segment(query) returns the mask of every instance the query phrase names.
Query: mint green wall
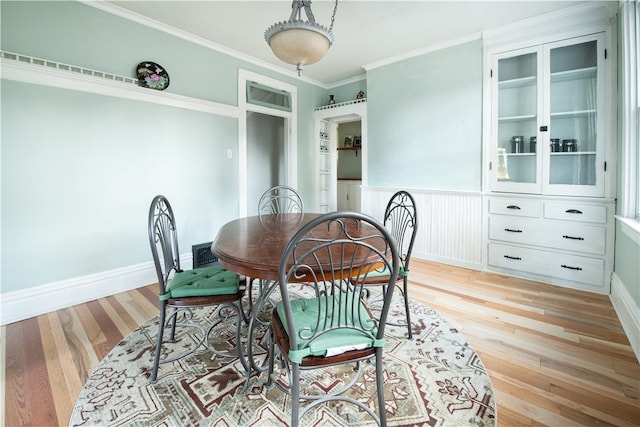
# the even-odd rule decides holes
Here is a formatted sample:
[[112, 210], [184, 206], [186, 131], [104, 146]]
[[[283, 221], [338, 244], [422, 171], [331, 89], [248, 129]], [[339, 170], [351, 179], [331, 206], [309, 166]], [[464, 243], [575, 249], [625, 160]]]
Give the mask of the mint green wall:
[[224, 156], [227, 146], [237, 151], [237, 120], [175, 108], [10, 81], [2, 81], [2, 291], [6, 292], [63, 279], [80, 276], [149, 261], [149, 251], [146, 224], [149, 203], [156, 194], [163, 193], [172, 202], [177, 216], [183, 252], [189, 252], [191, 244], [212, 240], [221, 225], [238, 215], [237, 164]]
[[467, 191], [481, 191], [482, 103], [482, 43], [478, 40], [371, 70], [367, 77], [368, 131], [368, 185]]
[[640, 246], [620, 230], [619, 223], [616, 228], [615, 262], [614, 269], [616, 274], [625, 286], [629, 294], [635, 302], [635, 307], [640, 307]]
[[[191, 245], [212, 240], [223, 223], [238, 216], [238, 123], [236, 119], [147, 103], [11, 81], [2, 80], [1, 116], [2, 254], [1, 289], [4, 293], [150, 261], [146, 223], [149, 203], [155, 194], [164, 193], [173, 204], [177, 216], [182, 252], [190, 252]], [[79, 2], [15, 2], [2, 0], [1, 5], [1, 49], [125, 76], [133, 76], [135, 65], [144, 60], [156, 61], [168, 69], [172, 81], [166, 92], [237, 106], [237, 76], [240, 67], [297, 86], [298, 96], [298, 190], [313, 204], [314, 179], [310, 165], [314, 165], [314, 109], [326, 96], [326, 90], [227, 56], [198, 45], [132, 22]], [[234, 151], [233, 159], [226, 159], [227, 147]]]

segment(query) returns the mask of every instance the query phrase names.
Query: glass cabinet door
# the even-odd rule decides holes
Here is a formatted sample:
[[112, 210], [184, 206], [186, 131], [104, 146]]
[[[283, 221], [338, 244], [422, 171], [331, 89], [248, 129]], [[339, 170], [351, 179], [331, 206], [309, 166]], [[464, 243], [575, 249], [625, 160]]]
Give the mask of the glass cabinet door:
[[498, 73], [494, 94], [498, 95], [494, 102], [495, 108], [494, 126], [496, 130], [497, 148], [494, 159], [495, 189], [507, 191], [539, 191], [540, 185], [539, 169], [538, 124], [540, 113], [540, 74], [539, 51], [537, 50], [522, 51], [514, 56], [499, 56], [493, 67]]
[[598, 38], [586, 37], [576, 41], [560, 43], [547, 46], [545, 50], [549, 63], [549, 95], [548, 99], [549, 123], [549, 157], [545, 165], [548, 170], [543, 191], [550, 194], [566, 194], [573, 191], [581, 194], [598, 196], [602, 194], [602, 168], [598, 129], [598, 109], [600, 94], [598, 88], [600, 87]]
[[528, 48], [494, 54], [492, 61], [492, 114], [490, 182], [492, 191], [499, 191], [538, 194], [603, 197], [604, 193], [604, 162], [605, 154], [603, 137], [604, 117], [602, 106], [604, 81], [602, 62], [604, 58], [604, 34], [594, 34]]

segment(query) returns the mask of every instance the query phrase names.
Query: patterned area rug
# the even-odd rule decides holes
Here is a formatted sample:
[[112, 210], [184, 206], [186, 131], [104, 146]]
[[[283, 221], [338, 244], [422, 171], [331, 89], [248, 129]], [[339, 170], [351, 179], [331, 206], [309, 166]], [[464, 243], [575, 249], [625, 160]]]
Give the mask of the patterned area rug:
[[[132, 332], [112, 350], [89, 377], [76, 403], [69, 422], [69, 426], [191, 426], [284, 426], [290, 424], [290, 399], [277, 387], [266, 388], [266, 372], [254, 374], [247, 390], [243, 389], [246, 375], [239, 361], [216, 356], [204, 349], [178, 361], [161, 365], [156, 385], [148, 384], [152, 363], [158, 319], [156, 318]], [[384, 353], [387, 423], [392, 426], [497, 426], [496, 406], [490, 379], [478, 356], [461, 334], [434, 311], [412, 300], [411, 305], [414, 339], [407, 341], [404, 327], [387, 327], [387, 338]], [[375, 424], [367, 413], [341, 401], [318, 406], [304, 417], [302, 426], [367, 426]], [[353, 373], [353, 368], [333, 368], [324, 372], [314, 371], [301, 381], [302, 390], [311, 393], [318, 390], [331, 391], [344, 384]], [[365, 363], [362, 375], [346, 395], [366, 403], [377, 413], [374, 364]], [[236, 348], [233, 330], [219, 325], [210, 336], [210, 343], [219, 349]], [[175, 345], [167, 346], [167, 354], [189, 345], [193, 337], [183, 332]], [[201, 309], [194, 312], [194, 319], [204, 324], [214, 320], [210, 311]], [[262, 337], [253, 348], [259, 362], [263, 363], [266, 340]], [[390, 318], [403, 319], [402, 305], [398, 304], [390, 314]], [[286, 378], [284, 374], [275, 372], [276, 379]]]

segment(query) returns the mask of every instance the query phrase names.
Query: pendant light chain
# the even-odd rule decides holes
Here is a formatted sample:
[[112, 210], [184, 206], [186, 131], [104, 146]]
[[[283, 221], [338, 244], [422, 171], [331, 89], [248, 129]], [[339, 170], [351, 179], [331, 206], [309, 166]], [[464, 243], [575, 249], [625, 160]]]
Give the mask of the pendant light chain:
[[331, 19], [331, 22], [329, 30], [331, 33], [334, 25], [334, 22], [337, 10], [338, 2], [338, 0], [335, 0], [335, 4], [333, 12]]

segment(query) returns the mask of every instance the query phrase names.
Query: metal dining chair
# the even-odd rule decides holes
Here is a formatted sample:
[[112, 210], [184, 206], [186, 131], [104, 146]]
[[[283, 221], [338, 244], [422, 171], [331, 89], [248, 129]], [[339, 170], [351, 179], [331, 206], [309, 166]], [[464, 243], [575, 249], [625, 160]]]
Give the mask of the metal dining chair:
[[[304, 205], [303, 200], [299, 193], [291, 187], [284, 185], [277, 185], [266, 190], [260, 197], [258, 205], [258, 212], [260, 216], [267, 215], [289, 213], [303, 214], [304, 210]], [[247, 278], [247, 282], [249, 306], [250, 312], [253, 308], [253, 282], [255, 278]], [[259, 295], [265, 286], [265, 283], [261, 281], [259, 285]]]
[[[292, 238], [282, 254], [279, 270], [279, 284], [281, 299], [273, 310], [271, 318], [271, 342], [268, 386], [275, 385], [291, 397], [291, 426], [297, 426], [308, 411], [324, 403], [334, 401], [357, 406], [357, 410], [367, 412], [379, 425], [386, 426], [386, 413], [383, 382], [384, 375], [383, 352], [386, 319], [388, 315], [399, 265], [399, 258], [394, 239], [386, 228], [372, 217], [357, 212], [333, 212], [321, 216], [304, 225]], [[356, 384], [364, 370], [362, 361], [374, 361], [378, 414], [365, 402], [345, 395], [346, 391]], [[323, 394], [323, 387], [313, 388], [312, 384], [301, 385], [301, 370], [331, 369], [348, 363], [351, 379], [336, 375], [337, 389]], [[368, 275], [377, 266], [381, 266], [390, 272], [386, 283], [381, 283], [384, 295], [383, 308], [374, 312], [368, 309], [364, 296], [367, 287], [372, 286], [365, 283]], [[330, 231], [331, 238], [320, 238], [320, 228]], [[293, 297], [293, 288], [308, 290], [301, 296]], [[280, 367], [278, 378], [274, 379], [276, 365]], [[281, 363], [276, 364], [276, 356]]]
[[[248, 371], [248, 366], [242, 350], [240, 335], [242, 321], [244, 317], [241, 305], [241, 300], [245, 291], [245, 285], [239, 275], [219, 265], [183, 271], [180, 266], [180, 257], [175, 219], [171, 205], [164, 196], [158, 195], [153, 200], [149, 208], [148, 221], [148, 231], [151, 250], [158, 280], [159, 290], [160, 311], [156, 346], [150, 382], [156, 382], [160, 364], [172, 362], [192, 354], [203, 345], [215, 354], [225, 357], [239, 358], [244, 368]], [[237, 352], [232, 353], [217, 350], [209, 343], [209, 335], [215, 327], [226, 322], [234, 322]], [[161, 360], [162, 346], [170, 342], [176, 342], [176, 327], [186, 327], [196, 331], [200, 337], [183, 351], [176, 350], [179, 354]], [[207, 306], [218, 306], [212, 318], [217, 319], [207, 331], [199, 324], [190, 321], [193, 317], [192, 309]], [[165, 329], [169, 329], [169, 340], [164, 342]], [[231, 316], [226, 310], [231, 309]]]
[[[409, 266], [412, 252], [417, 232], [417, 217], [416, 204], [413, 197], [409, 192], [402, 190], [395, 193], [390, 199], [386, 207], [383, 219], [383, 224], [390, 230], [391, 234], [397, 243], [400, 260], [400, 266], [395, 285], [397, 286], [404, 301], [404, 306], [406, 323], [387, 323], [393, 326], [407, 327], [408, 339], [412, 339], [412, 329], [409, 306], [408, 287]], [[388, 272], [383, 269], [379, 269], [368, 276], [367, 281], [368, 284], [375, 284], [386, 283], [388, 278]]]

